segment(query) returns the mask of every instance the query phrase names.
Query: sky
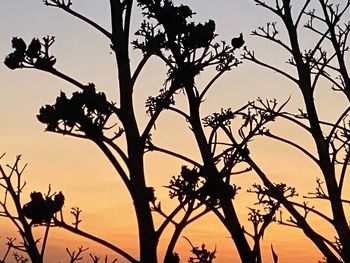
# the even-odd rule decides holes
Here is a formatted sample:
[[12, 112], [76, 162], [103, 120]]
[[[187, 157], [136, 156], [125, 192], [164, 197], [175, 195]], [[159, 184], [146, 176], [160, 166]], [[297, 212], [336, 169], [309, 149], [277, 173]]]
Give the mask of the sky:
[[[0, 153], [6, 152], [1, 164], [12, 163], [18, 154], [22, 154], [23, 164], [29, 163], [25, 173], [27, 185], [23, 202], [29, 201], [29, 192], [35, 191], [47, 192], [49, 184], [54, 191], [62, 191], [66, 197], [64, 212], [66, 221], [70, 220], [69, 208], [79, 206], [83, 211], [82, 228], [118, 244], [137, 258], [137, 247], [136, 224], [131, 200], [118, 176], [101, 152], [92, 142], [44, 132], [45, 127], [35, 119], [41, 106], [53, 103], [61, 90], [70, 95], [76, 89], [67, 83], [43, 72], [23, 70], [11, 71], [0, 63]], [[34, 37], [40, 38], [47, 35], [53, 35], [57, 38], [52, 51], [57, 59], [57, 68], [84, 83], [93, 82], [99, 91], [105, 92], [110, 100], [117, 101], [116, 71], [114, 58], [111, 54], [108, 40], [98, 32], [61, 10], [47, 7], [39, 0], [3, 0], [0, 12], [0, 59], [4, 59], [11, 51], [11, 37], [21, 37], [28, 42]], [[224, 75], [216, 84], [215, 89], [208, 94], [202, 109], [202, 116], [227, 107], [236, 108], [259, 97], [266, 98], [277, 98], [280, 102], [292, 98], [287, 108], [295, 111], [302, 106], [297, 88], [275, 73], [246, 62]], [[276, 20], [266, 10], [259, 8], [250, 0], [191, 0], [176, 1], [176, 3], [188, 4], [196, 13], [195, 20], [203, 22], [212, 19], [216, 22], [218, 38], [227, 41], [243, 32], [247, 46], [261, 56], [284, 67], [287, 57], [269, 44], [250, 35], [251, 31], [267, 22]], [[303, 194], [314, 189], [318, 171], [302, 154], [271, 141], [258, 139], [251, 144], [254, 157], [276, 182], [285, 181], [294, 185]], [[269, 249], [272, 242], [283, 263], [302, 262], [318, 262], [322, 257], [309, 241], [298, 231], [283, 226], [273, 225], [264, 238], [263, 246], [266, 262], [273, 262]], [[217, 263], [237, 262], [238, 257], [229, 235], [214, 216], [208, 215], [187, 228], [183, 234], [199, 246], [203, 241], [212, 249], [217, 247]], [[180, 119], [166, 113], [157, 125], [154, 138], [161, 145], [177, 149], [186, 155], [199, 157], [188, 127]], [[146, 155], [147, 183], [157, 189], [156, 195], [162, 197], [165, 208], [170, 210], [175, 203], [167, 200], [167, 190], [163, 186], [177, 173], [183, 163], [159, 154]], [[135, 105], [139, 123], [143, 126], [148, 118], [143, 104], [148, 96], [156, 94], [164, 82], [166, 70], [158, 60], [152, 59], [136, 84]], [[93, 243], [54, 228], [51, 232], [47, 254], [48, 262], [64, 262], [65, 246], [72, 250], [82, 244], [98, 255], [106, 253], [113, 257], [110, 252]], [[108, 1], [73, 0], [73, 8], [109, 29], [109, 18]], [[329, 102], [330, 95], [335, 107], [331, 109], [324, 107], [319, 108], [325, 119], [332, 120], [347, 105], [344, 99], [330, 91], [326, 84], [317, 94], [319, 105]], [[244, 192], [259, 179], [253, 174], [236, 178], [242, 190], [235, 201], [243, 222], [247, 216], [248, 208], [254, 201], [254, 197]], [[313, 149], [312, 142], [305, 134], [286, 125], [276, 127], [280, 132]], [[4, 249], [5, 238], [15, 230], [0, 217], [1, 225], [9, 226], [0, 230], [0, 259]], [[176, 248], [185, 263], [190, 247], [186, 240], [180, 239]], [[139, 10], [135, 7], [131, 30], [135, 32], [142, 19]], [[139, 51], [132, 51], [131, 62], [134, 68], [140, 58]], [[199, 83], [204, 83], [211, 76], [202, 74]], [[160, 250], [165, 248], [166, 238], [160, 242]], [[306, 46], [313, 38], [306, 36], [305, 41]]]

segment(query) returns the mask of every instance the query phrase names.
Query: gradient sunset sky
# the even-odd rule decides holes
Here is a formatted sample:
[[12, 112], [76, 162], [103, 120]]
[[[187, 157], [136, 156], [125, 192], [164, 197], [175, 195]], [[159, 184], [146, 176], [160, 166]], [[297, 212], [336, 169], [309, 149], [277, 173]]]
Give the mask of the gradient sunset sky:
[[[0, 63], [0, 153], [7, 152], [0, 164], [12, 163], [18, 154], [22, 154], [23, 163], [29, 164], [25, 174], [27, 184], [24, 203], [29, 201], [29, 192], [35, 191], [47, 192], [49, 183], [54, 191], [62, 191], [67, 199], [64, 208], [66, 222], [72, 221], [69, 212], [71, 207], [79, 206], [83, 211], [81, 228], [108, 240], [137, 257], [137, 231], [132, 202], [122, 182], [105, 157], [92, 142], [45, 132], [45, 127], [35, 118], [41, 106], [53, 103], [61, 90], [69, 94], [76, 91], [75, 87], [46, 73], [30, 70], [10, 70]], [[47, 35], [53, 35], [57, 38], [51, 52], [57, 59], [56, 68], [84, 83], [93, 82], [98, 90], [105, 92], [110, 100], [118, 101], [115, 61], [107, 39], [101, 34], [82, 22], [59, 9], [46, 7], [41, 0], [1, 0], [0, 17], [0, 57], [2, 61], [11, 50], [11, 37], [20, 37], [28, 42], [34, 37], [40, 38]], [[203, 105], [202, 117], [222, 108], [237, 108], [257, 98], [277, 98], [281, 103], [291, 97], [287, 108], [294, 112], [303, 107], [297, 87], [275, 73], [246, 62], [225, 74], [208, 94]], [[285, 62], [289, 57], [274, 46], [250, 35], [251, 31], [270, 21], [281, 22], [265, 10], [256, 6], [252, 0], [186, 0], [173, 2], [187, 4], [197, 13], [193, 20], [203, 22], [211, 19], [215, 20], [219, 40], [229, 41], [243, 32], [247, 47], [256, 51], [256, 55], [286, 68]], [[315, 189], [315, 180], [320, 174], [316, 167], [299, 152], [263, 138], [251, 142], [251, 154], [275, 182], [285, 182], [296, 187], [301, 196]], [[266, 262], [273, 262], [269, 247], [272, 242], [281, 263], [304, 262], [317, 262], [323, 257], [301, 231], [276, 224], [271, 227], [264, 237], [263, 246]], [[198, 246], [205, 242], [210, 249], [218, 248], [216, 263], [238, 262], [238, 255], [228, 233], [213, 215], [208, 215], [187, 228], [183, 234]], [[167, 148], [173, 148], [185, 155], [198, 157], [196, 146], [186, 123], [177, 116], [165, 113], [157, 125], [157, 130], [152, 132], [157, 143]], [[184, 163], [159, 154], [146, 154], [147, 184], [156, 188], [156, 195], [169, 212], [176, 203], [168, 200], [168, 190], [164, 187], [172, 176], [177, 174]], [[156, 94], [162, 88], [166, 75], [166, 68], [156, 59], [152, 59], [136, 83], [135, 106], [141, 128], [147, 119], [144, 104], [147, 97]], [[72, 250], [81, 244], [89, 248], [84, 263], [89, 261], [88, 253], [94, 253], [100, 256], [107, 254], [124, 262], [122, 258], [95, 244], [55, 228], [50, 234], [46, 262], [64, 262], [67, 258], [65, 248]], [[325, 120], [334, 120], [347, 104], [340, 94], [334, 94], [327, 83], [317, 91], [319, 110]], [[107, 0], [72, 0], [73, 8], [109, 29], [109, 5]], [[248, 207], [253, 205], [255, 197], [245, 191], [254, 183], [260, 180], [252, 173], [236, 177], [236, 183], [243, 188], [234, 202], [239, 209], [240, 218], [246, 223]], [[290, 126], [277, 124], [272, 127], [283, 134], [291, 137], [314, 152], [311, 139], [302, 132]], [[9, 223], [0, 217], [0, 259], [5, 249], [6, 236], [11, 236], [14, 232]], [[187, 262], [190, 247], [186, 240], [181, 238], [176, 248], [183, 262]], [[132, 32], [136, 31], [142, 19], [139, 8], [134, 7]], [[140, 58], [140, 52], [131, 49], [132, 66], [136, 65]], [[312, 41], [312, 35], [304, 34], [305, 50]], [[209, 79], [211, 75], [204, 72], [200, 77], [199, 85]], [[328, 229], [319, 222], [315, 222], [319, 230], [327, 234]], [[165, 247], [170, 230], [161, 241], [160, 250]], [[322, 107], [331, 101], [334, 107]], [[283, 39], [282, 24], [279, 23]], [[179, 96], [179, 104], [184, 103]]]

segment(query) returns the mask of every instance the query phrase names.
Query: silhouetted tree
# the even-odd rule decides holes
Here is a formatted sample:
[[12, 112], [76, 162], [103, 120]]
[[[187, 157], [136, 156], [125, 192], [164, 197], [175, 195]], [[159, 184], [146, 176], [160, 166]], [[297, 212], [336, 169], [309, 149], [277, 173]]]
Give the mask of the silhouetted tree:
[[192, 248], [191, 252], [193, 253], [195, 257], [190, 257], [189, 261], [187, 262], [192, 263], [212, 263], [215, 258], [216, 249], [213, 250], [215, 251], [211, 251], [207, 250], [205, 244], [202, 244], [201, 247], [194, 246], [188, 238], [184, 237], [188, 242]]
[[[168, 20], [163, 17], [170, 17], [171, 4], [164, 0], [164, 8], [159, 3], [154, 6], [146, 4], [152, 1], [141, 1], [141, 5], [145, 11], [146, 16], [155, 20], [155, 25], [145, 22], [138, 33], [146, 38], [144, 43], [134, 42], [136, 47], [147, 51], [147, 43], [161, 43], [161, 39], [170, 39], [164, 43], [168, 56], [158, 52], [154, 54], [164, 60], [169, 69], [167, 82], [169, 86], [162, 89], [157, 97], [149, 97], [146, 105], [152, 118], [156, 118], [160, 111], [165, 108], [178, 114], [184, 118], [189, 125], [199, 149], [201, 160], [197, 161], [182, 157], [177, 153], [155, 146], [151, 139], [147, 141], [147, 149], [151, 151], [158, 151], [182, 158], [192, 164], [194, 168], [183, 167], [179, 176], [173, 177], [169, 185], [171, 192], [170, 197], [177, 197], [181, 205], [190, 200], [198, 200], [199, 204], [204, 204], [208, 210], [213, 211], [229, 232], [235, 244], [243, 262], [261, 262], [261, 258], [259, 246], [261, 238], [267, 226], [272, 220], [260, 220], [265, 223], [258, 233], [250, 234], [245, 231], [237, 215], [233, 200], [239, 188], [231, 182], [232, 175], [249, 171], [249, 167], [239, 171], [240, 164], [244, 162], [244, 156], [248, 151], [246, 144], [254, 133], [246, 137], [242, 137], [242, 141], [233, 145], [229, 149], [222, 151], [222, 142], [218, 140], [218, 130], [223, 126], [228, 127], [231, 123], [231, 119], [238, 115], [249, 122], [251, 116], [241, 113], [243, 109], [235, 111], [228, 109], [206, 117], [200, 116], [200, 108], [207, 93], [211, 89], [216, 80], [225, 72], [238, 65], [240, 61], [236, 59], [233, 52], [244, 45], [243, 33], [237, 38], [233, 38], [230, 46], [223, 42], [222, 46], [212, 42], [214, 35], [214, 22], [210, 21], [203, 25], [194, 26], [190, 23], [188, 28], [179, 26], [186, 24], [182, 21]], [[215, 65], [217, 72], [205, 87], [201, 87], [195, 84], [199, 74], [210, 65]], [[174, 96], [178, 90], [184, 93], [188, 102], [188, 110], [186, 111], [174, 105]], [[194, 34], [194, 29], [201, 33], [200, 41], [193, 45]], [[255, 242], [252, 249], [247, 239], [252, 236]], [[167, 254], [170, 258], [173, 254], [173, 246], [169, 246]], [[163, 25], [164, 31], [155, 31], [156, 25]], [[261, 119], [262, 124], [272, 120], [269, 118]], [[271, 215], [278, 208], [279, 203], [272, 209]], [[208, 137], [204, 128], [210, 129]], [[175, 230], [174, 237], [179, 234]], [[193, 14], [187, 11], [188, 16]]]
[[[299, 150], [319, 168], [320, 172], [315, 191], [308, 194], [305, 199], [316, 199], [328, 202], [331, 213], [330, 215], [319, 209], [308, 204], [308, 202], [298, 203], [291, 199], [295, 194], [295, 189], [291, 188], [286, 192], [287, 186], [274, 183], [267, 176], [268, 172], [264, 171], [245, 153], [245, 162], [249, 164], [261, 178], [264, 186], [256, 185], [252, 191], [257, 193], [260, 203], [279, 203], [292, 215], [288, 223], [280, 219], [280, 223], [300, 228], [305, 234], [318, 248], [329, 262], [350, 262], [350, 236], [349, 219], [346, 215], [345, 206], [350, 202], [344, 199], [344, 184], [350, 159], [349, 138], [349, 122], [348, 115], [350, 108], [348, 107], [338, 116], [331, 121], [323, 121], [318, 107], [333, 107], [330, 105], [317, 105], [315, 93], [319, 88], [321, 80], [327, 80], [335, 93], [342, 93], [350, 101], [350, 81], [347, 61], [348, 39], [350, 28], [350, 22], [344, 21], [349, 13], [350, 1], [335, 2], [320, 0], [306, 0], [301, 2], [288, 0], [275, 1], [274, 5], [264, 1], [254, 0], [257, 5], [270, 11], [281, 20], [283, 28], [287, 35], [287, 40], [280, 38], [278, 24], [273, 22], [261, 27], [257, 30], [252, 32], [252, 35], [268, 40], [288, 53], [291, 57], [287, 62], [295, 71], [289, 71], [283, 67], [261, 60], [253, 51], [245, 49], [244, 59], [277, 72], [288, 79], [297, 86], [302, 96], [305, 109], [301, 109], [294, 113], [282, 111], [275, 100], [260, 100], [249, 105], [248, 110], [254, 113], [254, 119], [268, 117], [276, 121], [283, 119], [295, 125], [305, 131], [313, 140], [316, 151], [314, 154], [306, 145], [301, 145], [291, 139], [280, 136], [266, 126], [259, 126], [255, 120], [251, 122], [257, 127], [255, 134], [270, 138], [286, 144]], [[334, 228], [335, 240], [330, 240], [326, 237], [316, 232], [308, 217], [311, 213]], [[311, 46], [305, 47], [302, 43], [304, 29], [316, 40]]]
[[[136, 260], [126, 252], [102, 239], [98, 238], [79, 229], [80, 209], [71, 210], [76, 219], [72, 226], [54, 217], [54, 225], [91, 239], [110, 248], [131, 262], [139, 262], [150, 263], [157, 262], [157, 247], [159, 239], [165, 228], [171, 223], [175, 225], [174, 233], [169, 243], [164, 262], [169, 262], [170, 258], [177, 260], [174, 248], [182, 230], [189, 224], [208, 212], [213, 211], [225, 226], [234, 240], [242, 261], [246, 263], [255, 262], [256, 250], [250, 248], [244, 229], [240, 223], [232, 201], [239, 187], [231, 184], [230, 180], [233, 167], [242, 161], [242, 153], [247, 150], [239, 147], [216, 155], [216, 123], [230, 121], [225, 117], [232, 112], [226, 112], [206, 118], [203, 125], [200, 113], [200, 107], [207, 93], [220, 76], [240, 63], [235, 57], [234, 50], [244, 46], [243, 34], [232, 40], [232, 47], [224, 42], [216, 43], [215, 24], [211, 19], [205, 23], [196, 23], [189, 21], [195, 13], [186, 5], [175, 6], [171, 0], [140, 0], [136, 2], [142, 10], [145, 20], [136, 34], [137, 39], [132, 42], [133, 47], [141, 51], [143, 56], [133, 73], [130, 66], [130, 25], [133, 0], [110, 0], [111, 18], [111, 33], [88, 18], [74, 11], [70, 0], [44, 0], [45, 5], [59, 8], [89, 24], [110, 40], [111, 48], [115, 55], [118, 72], [118, 85], [120, 101], [116, 104], [109, 101], [104, 93], [97, 91], [93, 83], [84, 84], [55, 69], [56, 58], [50, 53], [50, 48], [54, 42], [54, 37], [45, 37], [41, 40], [35, 38], [27, 45], [23, 39], [16, 37], [12, 39], [13, 52], [5, 58], [5, 63], [10, 69], [25, 68], [36, 69], [47, 72], [67, 81], [80, 89], [69, 96], [62, 92], [53, 105], [46, 105], [39, 110], [38, 120], [47, 125], [46, 131], [91, 140], [99, 147], [111, 163], [122, 179], [132, 198], [138, 225], [139, 237], [140, 259]], [[179, 176], [172, 179], [169, 185], [171, 197], [177, 197], [180, 205], [171, 213], [166, 215], [154, 194], [154, 189], [146, 184], [144, 165], [144, 154], [151, 151], [162, 152], [180, 159], [194, 168], [183, 167]], [[159, 116], [165, 110], [170, 110], [182, 116], [189, 124], [198, 146], [202, 159], [198, 162], [178, 153], [156, 146], [152, 140], [151, 133]], [[168, 71], [166, 82], [159, 95], [147, 98], [146, 105], [150, 118], [143, 131], [139, 128], [135, 114], [133, 93], [138, 76], [151, 56], [157, 56], [167, 65]], [[46, 222], [49, 215], [41, 213], [41, 208], [47, 204], [39, 193], [33, 193], [31, 202], [26, 205], [24, 211], [34, 222]], [[195, 85], [197, 76], [209, 67], [215, 67], [217, 72], [205, 87], [200, 89]], [[187, 96], [189, 113], [175, 107], [175, 98], [182, 92]], [[152, 214], [153, 211], [164, 217], [164, 222], [156, 230]], [[204, 126], [214, 128], [210, 138], [206, 138]], [[123, 136], [127, 146], [125, 152], [118, 144]], [[112, 116], [118, 118], [118, 125], [110, 126]], [[185, 211], [177, 223], [174, 219], [181, 211]], [[224, 163], [224, 168], [218, 167]]]
[[[5, 262], [11, 250], [15, 250], [14, 255], [16, 262], [25, 262], [29, 260], [17, 252], [26, 253], [32, 262], [43, 262], [43, 261], [50, 224], [57, 212], [61, 211], [64, 201], [64, 197], [62, 193], [50, 195], [50, 187], [45, 199], [41, 192], [33, 192], [31, 195], [31, 201], [23, 206], [22, 204], [23, 190], [26, 184], [23, 178], [23, 173], [27, 165], [21, 167], [20, 162], [21, 156], [18, 155], [13, 165], [8, 165], [4, 168], [0, 163], [0, 171], [1, 175], [0, 180], [0, 186], [3, 194], [3, 200], [0, 201], [0, 216], [9, 219], [17, 229], [23, 241], [19, 241], [17, 242], [15, 238], [8, 238], [7, 246], [8, 248], [1, 261]], [[40, 238], [35, 238], [32, 231], [32, 225], [44, 224], [47, 227], [42, 240], [39, 245]], [[30, 224], [26, 218], [31, 219]], [[4, 154], [0, 158], [1, 160], [3, 158]], [[5, 172], [7, 168], [9, 171]]]

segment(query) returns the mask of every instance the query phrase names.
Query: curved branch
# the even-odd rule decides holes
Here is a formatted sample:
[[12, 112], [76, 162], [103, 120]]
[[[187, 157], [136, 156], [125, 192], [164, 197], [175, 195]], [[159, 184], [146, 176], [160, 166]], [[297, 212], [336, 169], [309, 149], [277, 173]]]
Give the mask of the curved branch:
[[297, 19], [295, 23], [296, 28], [297, 27], [302, 17], [302, 16], [304, 13], [307, 7], [311, 1], [312, 0], [307, 0], [304, 5], [300, 11], [300, 12]]
[[339, 126], [340, 122], [344, 119], [349, 112], [350, 111], [350, 107], [348, 107], [339, 117], [335, 124], [331, 125], [333, 126], [331, 130], [328, 135], [327, 140], [327, 141], [329, 144], [332, 137], [335, 133], [337, 128], [341, 128]]
[[96, 29], [110, 39], [111, 39], [112, 35], [112, 34], [102, 27], [95, 22], [84, 16], [73, 10], [68, 6], [60, 3], [60, 1], [56, 0], [51, 0], [51, 1], [56, 4], [51, 4], [47, 1], [44, 1], [45, 5], [50, 6], [57, 7], [65, 11], [75, 17], [85, 22], [91, 26]]
[[168, 256], [173, 254], [173, 251], [175, 247], [176, 243], [179, 238], [181, 233], [183, 230], [188, 224], [187, 224], [189, 216], [190, 216], [193, 211], [194, 200], [191, 200], [183, 217], [179, 223], [175, 225], [175, 229], [172, 235], [168, 244], [165, 256], [164, 262], [167, 263], [168, 261]]
[[312, 79], [311, 89], [314, 91], [318, 82], [318, 81], [321, 76], [327, 76], [327, 73], [323, 70], [326, 68], [327, 64], [328, 63], [330, 62], [332, 58], [330, 59], [322, 65], [321, 66], [320, 68], [317, 68], [317, 72], [314, 72], [315, 76], [313, 80]]
[[113, 142], [111, 139], [104, 137], [104, 141], [110, 146], [117, 152], [124, 162], [126, 164], [128, 164], [128, 158], [124, 152], [119, 146], [114, 143]]
[[333, 88], [335, 90], [344, 91], [344, 88], [331, 77], [326, 74], [322, 74], [323, 77], [329, 81], [334, 85]]
[[289, 52], [291, 54], [293, 54], [291, 48], [280, 40], [274, 37], [269, 35], [265, 35], [257, 32], [258, 31], [253, 31], [251, 34], [254, 36], [256, 36], [267, 39], [279, 45]]
[[290, 203], [294, 205], [295, 206], [306, 209], [309, 211], [310, 211], [324, 219], [328, 222], [333, 225], [334, 224], [333, 220], [322, 213], [313, 208], [309, 207], [305, 206], [307, 205], [297, 203], [295, 202], [290, 201]]
[[199, 100], [202, 101], [205, 95], [209, 90], [213, 84], [225, 71], [219, 71], [211, 80], [207, 85], [202, 92], [199, 97]]
[[340, 176], [339, 183], [339, 191], [341, 194], [346, 174], [347, 168], [349, 164], [350, 158], [350, 152], [349, 149], [344, 160], [344, 164], [343, 164]]
[[252, 55], [243, 54], [243, 59], [245, 59], [249, 61], [251, 61], [259, 65], [269, 69], [273, 71], [275, 71], [281, 75], [291, 80], [295, 83], [298, 84], [298, 80], [289, 74], [280, 69], [268, 64], [261, 61], [255, 58], [253, 54], [249, 53], [247, 53]]
[[338, 68], [330, 64], [331, 61], [335, 58], [337, 54], [335, 53], [334, 53], [324, 62], [322, 62], [326, 65], [324, 67], [328, 69], [330, 69], [334, 71], [339, 72], [340, 70], [340, 68]]
[[146, 63], [151, 56], [151, 54], [146, 54], [139, 63], [136, 69], [131, 78], [131, 83], [130, 85], [132, 89], [133, 89], [133, 88], [135, 84], [136, 80], [141, 72]]
[[285, 119], [288, 120], [302, 128], [308, 132], [311, 133], [311, 129], [306, 125], [299, 121], [294, 118], [290, 117], [289, 115], [295, 116], [295, 115], [288, 113], [283, 112], [283, 113], [278, 114], [277, 116]]
[[197, 167], [200, 168], [203, 166], [201, 165], [195, 161], [187, 157], [172, 151], [161, 148], [152, 144], [149, 146], [145, 148], [148, 149], [151, 151], [156, 151], [161, 152], [166, 154], [177, 158], [185, 161], [192, 164]]
[[177, 113], [185, 118], [185, 119], [187, 122], [190, 118], [186, 113], [179, 109], [169, 106], [168, 109], [169, 110], [173, 111], [173, 112]]
[[[186, 202], [180, 203], [167, 217], [164, 213], [160, 213], [166, 218], [165, 220], [161, 225], [156, 232], [156, 235], [158, 239], [162, 234], [165, 229], [166, 229], [167, 225], [171, 222], [173, 222], [173, 219], [177, 214], [188, 202], [187, 200]], [[161, 210], [157, 209], [159, 210], [154, 210], [157, 211], [159, 214]]]
[[86, 88], [86, 85], [83, 84], [76, 80], [61, 72], [54, 68], [53, 68], [49, 70], [38, 69], [45, 72], [48, 72], [66, 81], [83, 90]]
[[108, 248], [122, 256], [130, 262], [133, 263], [138, 263], [139, 261], [134, 258], [126, 252], [114, 245], [102, 239], [76, 228], [54, 218], [55, 227], [56, 226], [61, 227], [71, 232], [96, 242]]
[[206, 214], [211, 211], [211, 210], [207, 208], [200, 213], [191, 218], [187, 221], [187, 225], [195, 221]]
[[108, 148], [102, 141], [96, 141], [98, 140], [94, 141], [103, 152], [108, 159], [119, 174], [129, 191], [131, 194], [131, 190], [130, 181], [126, 173], [119, 163], [119, 162], [111, 152]]
[[259, 0], [255, 0], [253, 1], [257, 4], [255, 5], [259, 5], [269, 10], [274, 13], [280, 17], [282, 17], [281, 14], [281, 10], [279, 9], [275, 9], [268, 5], [264, 2]]
[[318, 165], [319, 165], [319, 160], [315, 158], [312, 154], [305, 149], [299, 145], [293, 142], [278, 136], [273, 134], [270, 132], [265, 132], [264, 135], [268, 137], [272, 138], [285, 143], [299, 150], [309, 157], [311, 159]]

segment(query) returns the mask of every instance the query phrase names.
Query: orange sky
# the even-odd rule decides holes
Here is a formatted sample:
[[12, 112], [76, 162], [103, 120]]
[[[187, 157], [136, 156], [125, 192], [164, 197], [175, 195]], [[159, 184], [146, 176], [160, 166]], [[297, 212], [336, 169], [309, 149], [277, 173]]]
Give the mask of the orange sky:
[[[70, 222], [69, 209], [78, 205], [83, 211], [82, 228], [118, 244], [137, 258], [137, 241], [135, 220], [131, 201], [120, 179], [97, 147], [91, 142], [44, 132], [45, 127], [35, 119], [39, 109], [43, 105], [53, 103], [60, 90], [70, 93], [76, 90], [71, 85], [44, 73], [32, 71], [11, 71], [0, 64], [0, 119], [1, 123], [0, 152], [8, 153], [1, 164], [11, 163], [17, 154], [23, 154], [23, 163], [30, 163], [25, 173], [27, 184], [26, 193], [29, 200], [29, 193], [34, 190], [46, 192], [50, 183], [54, 191], [63, 191], [66, 197], [64, 209], [66, 221]], [[51, 34], [56, 35], [56, 43], [52, 50], [58, 59], [57, 68], [72, 75], [83, 83], [94, 82], [98, 90], [106, 92], [110, 100], [117, 101], [115, 66], [108, 42], [101, 35], [62, 11], [44, 6], [40, 0], [24, 1], [3, 0], [0, 15], [0, 59], [4, 58], [11, 50], [10, 40], [14, 36], [22, 37], [26, 40]], [[291, 95], [291, 101], [288, 107], [294, 111], [301, 106], [300, 95], [296, 88], [276, 74], [246, 63], [223, 76], [217, 83], [215, 90], [209, 93], [203, 106], [202, 116], [226, 107], [236, 108], [258, 97], [276, 98], [283, 102]], [[210, 0], [175, 1], [190, 5], [197, 14], [196, 19], [203, 21], [212, 18], [216, 21], [219, 38], [228, 40], [244, 31], [247, 46], [260, 52], [259, 56], [283, 63], [287, 58], [267, 44], [250, 36], [249, 32], [264, 23], [271, 20], [266, 11], [257, 9], [251, 1]], [[319, 171], [298, 152], [269, 141], [258, 139], [251, 143], [252, 155], [275, 182], [287, 182], [296, 187], [302, 195], [313, 190]], [[272, 242], [282, 263], [303, 262], [316, 262], [323, 257], [300, 232], [283, 226], [273, 225], [264, 237], [263, 250], [267, 262], [273, 262], [269, 247]], [[189, 227], [183, 234], [199, 246], [203, 241], [211, 248], [217, 247], [217, 263], [238, 262], [237, 254], [228, 234], [215, 217], [211, 215], [203, 218]], [[165, 114], [158, 124], [153, 139], [161, 145], [176, 149], [183, 154], [197, 157], [197, 152], [187, 126], [181, 119], [171, 114]], [[171, 176], [177, 174], [183, 163], [159, 154], [146, 154], [147, 184], [156, 188], [156, 194], [169, 212], [174, 203], [168, 201], [166, 188], [161, 187], [168, 183]], [[147, 119], [144, 103], [147, 96], [156, 94], [163, 84], [166, 71], [157, 60], [152, 60], [137, 83], [135, 104], [141, 128]], [[65, 262], [65, 247], [72, 249], [81, 244], [90, 248], [86, 255], [94, 252], [101, 256], [108, 251], [97, 245], [59, 230], [53, 230], [50, 234], [49, 247], [47, 253], [48, 262]], [[108, 28], [107, 1], [101, 1], [84, 0], [72, 5]], [[252, 206], [255, 198], [245, 192], [258, 178], [252, 173], [236, 178], [242, 189], [235, 201], [244, 222], [248, 212], [247, 206]], [[342, 97], [334, 94], [326, 84], [317, 95], [321, 105], [328, 101], [331, 95], [335, 106], [331, 111], [319, 108], [325, 119], [333, 120], [346, 104]], [[276, 124], [274, 128], [313, 149], [311, 140], [300, 131], [288, 126]], [[186, 240], [181, 238], [176, 249], [182, 257], [182, 262], [186, 262], [190, 247]], [[0, 259], [4, 248], [5, 238], [8, 234], [8, 227], [0, 229]], [[133, 28], [137, 27], [140, 21], [140, 11], [136, 11]], [[137, 51], [132, 57], [134, 67], [139, 58]], [[204, 74], [200, 83], [205, 83], [209, 76]], [[166, 237], [160, 244], [161, 252], [166, 243]], [[6, 224], [0, 217], [0, 225]], [[324, 227], [318, 222], [321, 232]], [[119, 256], [119, 262], [125, 262]]]

